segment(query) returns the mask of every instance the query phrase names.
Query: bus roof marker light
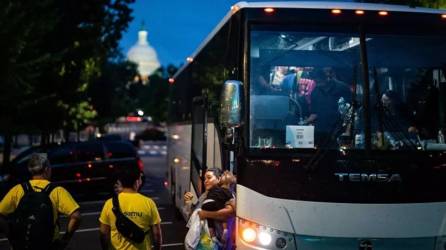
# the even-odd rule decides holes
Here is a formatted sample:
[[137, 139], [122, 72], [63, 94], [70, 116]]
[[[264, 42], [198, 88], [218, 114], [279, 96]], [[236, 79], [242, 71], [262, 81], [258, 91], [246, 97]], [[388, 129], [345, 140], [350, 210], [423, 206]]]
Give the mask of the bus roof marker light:
[[446, 14], [442, 14], [441, 17], [442, 19], [446, 19]]
[[377, 13], [381, 16], [388, 16], [389, 13], [386, 11], [380, 11]]
[[193, 62], [193, 57], [188, 57], [187, 56], [186, 61], [190, 63]]
[[240, 10], [240, 7], [236, 5], [232, 5], [234, 6], [231, 6], [231, 11], [233, 14]]
[[266, 8], [264, 8], [264, 12], [270, 14], [271, 14], [276, 10], [274, 8], [268, 7]]
[[331, 12], [332, 14], [337, 15], [338, 15], [342, 13], [342, 10], [340, 9], [332, 9]]
[[365, 14], [364, 10], [356, 10], [355, 13], [357, 15], [364, 15]]

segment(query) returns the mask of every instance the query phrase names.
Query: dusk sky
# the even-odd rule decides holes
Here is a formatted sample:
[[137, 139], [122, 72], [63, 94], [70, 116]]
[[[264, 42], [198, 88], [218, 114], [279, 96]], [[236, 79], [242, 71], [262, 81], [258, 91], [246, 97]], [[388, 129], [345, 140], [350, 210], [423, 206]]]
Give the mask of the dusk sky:
[[134, 11], [133, 13], [134, 19], [121, 41], [120, 45], [123, 53], [126, 54], [129, 49], [137, 40], [137, 35], [143, 20], [148, 33], [148, 37], [149, 43], [156, 51], [161, 64], [165, 66], [171, 64], [178, 66], [185, 61], [185, 58], [193, 53], [207, 36], [226, 14], [230, 9], [231, 5], [240, 1], [234, 0], [137, 0], [133, 7]]

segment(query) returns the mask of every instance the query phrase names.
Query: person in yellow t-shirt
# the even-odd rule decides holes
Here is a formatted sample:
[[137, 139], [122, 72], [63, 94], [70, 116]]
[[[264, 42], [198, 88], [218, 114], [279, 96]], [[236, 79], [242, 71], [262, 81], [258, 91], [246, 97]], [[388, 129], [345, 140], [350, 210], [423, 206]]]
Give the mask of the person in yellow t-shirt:
[[112, 210], [113, 206], [112, 199], [108, 199], [104, 205], [99, 218], [100, 226], [100, 235], [101, 245], [103, 250], [113, 249], [126, 250], [151, 250], [153, 245], [155, 250], [160, 250], [162, 242], [162, 236], [160, 224], [161, 220], [156, 205], [153, 200], [137, 192], [142, 183], [140, 171], [131, 169], [124, 169], [118, 176], [118, 180], [122, 186], [122, 190], [118, 195], [119, 205], [122, 213], [130, 219], [144, 231], [148, 233], [143, 242], [137, 243], [131, 241], [127, 239], [119, 233], [116, 227], [116, 218]]
[[[75, 232], [79, 227], [81, 215], [79, 211], [79, 206], [67, 190], [60, 186], [56, 186], [49, 195], [52, 204], [54, 219], [53, 221], [55, 226], [54, 230], [53, 245], [53, 249], [64, 249]], [[46, 186], [50, 184], [49, 180], [51, 176], [51, 168], [48, 159], [42, 154], [32, 154], [28, 163], [28, 169], [32, 176], [29, 182], [33, 190], [37, 192], [40, 192], [46, 188]], [[7, 224], [5, 216], [12, 214], [17, 208], [21, 199], [25, 193], [21, 184], [18, 184], [9, 191], [0, 203], [0, 229], [8, 235], [9, 235], [9, 228]], [[69, 217], [65, 235], [62, 236], [59, 234], [60, 230], [57, 220], [60, 213]]]

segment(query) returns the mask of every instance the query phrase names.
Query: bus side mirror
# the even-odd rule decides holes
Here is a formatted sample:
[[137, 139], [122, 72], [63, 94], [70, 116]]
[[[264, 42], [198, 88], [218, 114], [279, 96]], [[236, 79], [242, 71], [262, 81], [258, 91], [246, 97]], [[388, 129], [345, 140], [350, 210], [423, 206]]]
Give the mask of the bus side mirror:
[[222, 91], [220, 101], [220, 121], [225, 129], [232, 129], [240, 126], [241, 124], [242, 97], [243, 87], [243, 83], [239, 81], [232, 80], [228, 80], [223, 84]]

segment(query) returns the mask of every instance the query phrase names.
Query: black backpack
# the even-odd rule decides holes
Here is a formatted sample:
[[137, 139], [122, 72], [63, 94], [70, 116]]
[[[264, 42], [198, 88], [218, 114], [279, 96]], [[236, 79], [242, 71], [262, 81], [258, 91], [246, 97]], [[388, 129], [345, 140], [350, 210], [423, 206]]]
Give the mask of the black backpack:
[[49, 183], [41, 192], [35, 192], [28, 181], [21, 184], [24, 191], [24, 195], [19, 202], [18, 206], [12, 215], [10, 227], [10, 235], [9, 239], [14, 250], [50, 249], [53, 239], [55, 227], [53, 220], [53, 205], [48, 194], [56, 187]]
[[112, 210], [116, 218], [116, 227], [119, 233], [127, 239], [136, 243], [140, 243], [144, 241], [145, 237], [145, 236], [149, 231], [146, 232], [137, 225], [131, 220], [123, 214], [120, 208], [119, 204], [119, 200], [117, 195], [116, 195], [112, 197], [113, 206]]

